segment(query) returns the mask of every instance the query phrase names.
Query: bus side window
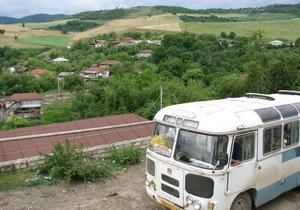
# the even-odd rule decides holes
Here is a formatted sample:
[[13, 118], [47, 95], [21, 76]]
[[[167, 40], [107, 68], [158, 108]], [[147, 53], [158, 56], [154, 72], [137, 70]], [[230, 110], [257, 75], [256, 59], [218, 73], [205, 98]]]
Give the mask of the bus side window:
[[292, 122], [284, 124], [284, 147], [287, 147], [293, 145], [298, 144], [299, 140], [299, 121], [295, 121], [293, 122]]
[[251, 159], [254, 158], [255, 152], [255, 134], [253, 133], [244, 135], [240, 136], [237, 136], [235, 139], [232, 155], [231, 164], [234, 165], [238, 164], [241, 162], [243, 162]]
[[281, 136], [282, 130], [281, 132], [282, 126], [275, 126], [277, 127], [268, 128], [264, 130], [263, 148], [264, 155], [281, 149]]

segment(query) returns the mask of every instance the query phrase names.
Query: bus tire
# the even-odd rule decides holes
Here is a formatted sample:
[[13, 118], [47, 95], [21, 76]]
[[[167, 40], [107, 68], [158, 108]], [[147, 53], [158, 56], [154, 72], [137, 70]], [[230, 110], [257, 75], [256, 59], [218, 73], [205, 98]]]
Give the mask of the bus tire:
[[231, 206], [230, 210], [252, 210], [252, 201], [250, 196], [249, 193], [245, 192], [247, 193], [243, 193], [237, 196], [233, 202]]

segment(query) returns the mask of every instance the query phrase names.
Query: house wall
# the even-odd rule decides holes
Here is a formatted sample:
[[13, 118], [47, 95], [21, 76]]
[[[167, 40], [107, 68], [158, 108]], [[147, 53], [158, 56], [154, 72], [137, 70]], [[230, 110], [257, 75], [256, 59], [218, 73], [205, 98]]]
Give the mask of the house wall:
[[21, 104], [20, 108], [34, 108], [41, 107], [42, 104], [42, 100], [25, 100], [27, 101], [22, 101]]

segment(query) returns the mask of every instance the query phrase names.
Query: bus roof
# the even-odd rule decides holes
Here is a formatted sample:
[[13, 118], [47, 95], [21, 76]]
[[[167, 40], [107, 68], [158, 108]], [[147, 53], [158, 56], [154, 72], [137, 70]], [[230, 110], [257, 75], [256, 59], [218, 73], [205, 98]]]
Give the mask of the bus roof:
[[[166, 115], [169, 116], [198, 122], [197, 130], [210, 133], [222, 133], [235, 132], [243, 128], [250, 128], [260, 126], [266, 123], [272, 122], [297, 116], [299, 116], [300, 110], [300, 92], [290, 91], [291, 93], [282, 92], [282, 93], [266, 95], [260, 94], [247, 94], [247, 97], [229, 98], [217, 100], [203, 101], [173, 105], [162, 109], [155, 115], [154, 120], [160, 121], [164, 121]], [[178, 123], [183, 122], [179, 120]]]

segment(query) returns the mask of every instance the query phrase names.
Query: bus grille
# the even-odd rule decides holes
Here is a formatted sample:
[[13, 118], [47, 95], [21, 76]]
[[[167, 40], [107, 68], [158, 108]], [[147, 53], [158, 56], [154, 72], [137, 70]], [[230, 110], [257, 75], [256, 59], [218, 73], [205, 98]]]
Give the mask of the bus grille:
[[170, 184], [176, 186], [174, 187], [179, 187], [179, 181], [173, 178], [163, 174], [161, 176], [162, 180]]
[[175, 197], [179, 198], [179, 191], [170, 187], [166, 185], [162, 184], [161, 187], [162, 191], [163, 191]]

